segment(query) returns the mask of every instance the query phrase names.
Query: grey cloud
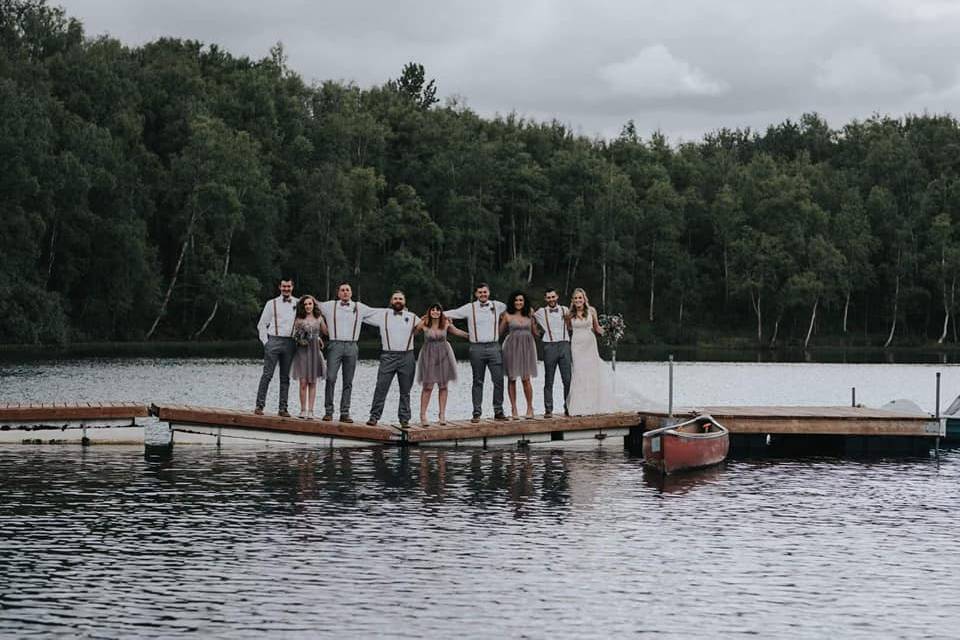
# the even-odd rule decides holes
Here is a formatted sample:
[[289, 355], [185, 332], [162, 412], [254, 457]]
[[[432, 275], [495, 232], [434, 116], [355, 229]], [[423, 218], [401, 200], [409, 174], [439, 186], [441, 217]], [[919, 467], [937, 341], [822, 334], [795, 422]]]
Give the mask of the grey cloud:
[[367, 87], [397, 75], [405, 62], [417, 59], [437, 81], [441, 95], [463, 95], [470, 106], [485, 115], [514, 111], [537, 118], [556, 118], [589, 135], [613, 136], [631, 118], [644, 133], [660, 128], [671, 137], [690, 139], [715, 128], [746, 126], [761, 128], [807, 111], [820, 111], [836, 125], [877, 112], [900, 114], [908, 110], [941, 112], [953, 109], [960, 94], [960, 74], [953, 61], [960, 59], [960, 6], [945, 0], [810, 0], [803, 4], [781, 0], [689, 0], [677, 2], [548, 1], [430, 2], [357, 0], [349, 3], [320, 3], [297, 0], [220, 2], [173, 0], [70, 0], [64, 5], [68, 12], [84, 21], [89, 34], [108, 33], [134, 45], [166, 34], [220, 44], [236, 54], [262, 58], [276, 41], [283, 41], [292, 67], [308, 81], [343, 78]]

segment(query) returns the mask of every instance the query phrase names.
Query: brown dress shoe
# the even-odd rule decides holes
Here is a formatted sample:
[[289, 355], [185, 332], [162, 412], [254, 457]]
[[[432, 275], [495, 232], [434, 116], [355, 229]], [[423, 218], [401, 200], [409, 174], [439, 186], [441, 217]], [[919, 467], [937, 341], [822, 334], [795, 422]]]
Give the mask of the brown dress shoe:
[[409, 426], [409, 422], [407, 421], [400, 421], [400, 425], [401, 429], [407, 429]]
[[290, 413], [286, 410], [281, 410], [279, 411], [278, 412], [278, 416], [286, 418], [290, 417]]
[[494, 420], [500, 421], [504, 421], [508, 420], [507, 416], [503, 413], [499, 413], [494, 415]]
[[341, 414], [340, 419], [339, 417], [339, 422], [344, 423], [351, 423], [355, 422], [350, 418], [350, 416], [346, 414]]
[[480, 416], [473, 416], [471, 419], [471, 423], [479, 423], [480, 419]]
[[371, 418], [366, 423], [367, 426], [376, 426], [378, 422], [378, 421]]
[[552, 412], [545, 412], [543, 416], [546, 419], [551, 419], [553, 416]]
[[332, 421], [333, 417], [331, 416], [333, 415], [327, 414], [322, 417], [322, 421]]
[[261, 416], [264, 415], [264, 409], [260, 407], [256, 407], [253, 414]]

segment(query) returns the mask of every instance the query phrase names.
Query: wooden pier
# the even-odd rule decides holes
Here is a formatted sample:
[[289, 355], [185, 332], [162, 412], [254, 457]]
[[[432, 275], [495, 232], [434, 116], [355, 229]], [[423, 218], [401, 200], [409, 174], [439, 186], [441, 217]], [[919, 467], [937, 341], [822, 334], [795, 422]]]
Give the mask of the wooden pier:
[[0, 404], [0, 443], [144, 443], [144, 433], [138, 420], [151, 415], [169, 426], [171, 440], [183, 443], [260, 442], [305, 443], [324, 446], [396, 445], [401, 446], [511, 446], [575, 440], [638, 446], [644, 431], [702, 414], [710, 414], [730, 430], [732, 452], [830, 454], [885, 453], [924, 453], [931, 448], [936, 437], [945, 435], [945, 422], [928, 415], [860, 407], [824, 406], [710, 406], [676, 410], [671, 417], [662, 411], [623, 412], [586, 416], [477, 421], [455, 420], [443, 424], [411, 425], [407, 430], [386, 421], [371, 427], [362, 422], [348, 423], [254, 414], [246, 410], [167, 404], [149, 406], [136, 403], [51, 403], [43, 404]]
[[31, 444], [108, 442], [113, 443], [143, 443], [143, 434], [136, 419], [148, 417], [149, 410], [146, 404], [124, 402], [104, 403], [14, 403], [0, 404], [0, 443], [26, 443]]
[[600, 441], [612, 436], [626, 436], [630, 429], [640, 425], [637, 413], [618, 413], [568, 418], [563, 417], [522, 419], [501, 421], [485, 419], [475, 423], [468, 420], [449, 421], [444, 425], [434, 424], [430, 426], [411, 425], [408, 429], [401, 429], [399, 425], [382, 422], [376, 426], [369, 426], [362, 422], [346, 423], [316, 419], [308, 420], [267, 415], [258, 416], [248, 411], [181, 405], [154, 405], [150, 411], [162, 421], [168, 423], [173, 432], [208, 435], [219, 440], [225, 438], [285, 442], [328, 442], [332, 444], [406, 444], [450, 446], [469, 445], [522, 444], [577, 439], [592, 439]]

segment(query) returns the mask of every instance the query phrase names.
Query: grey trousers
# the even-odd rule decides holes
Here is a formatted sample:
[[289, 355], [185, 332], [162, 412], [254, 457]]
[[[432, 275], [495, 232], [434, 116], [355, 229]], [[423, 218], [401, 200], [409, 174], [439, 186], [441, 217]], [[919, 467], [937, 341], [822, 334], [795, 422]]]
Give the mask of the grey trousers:
[[279, 411], [287, 411], [290, 382], [290, 370], [296, 350], [296, 344], [293, 338], [288, 337], [268, 336], [268, 340], [264, 348], [264, 363], [256, 400], [256, 407], [261, 409], [265, 406], [267, 392], [278, 364], [280, 372]]
[[559, 342], [543, 342], [543, 358], [545, 371], [543, 392], [545, 411], [549, 413], [553, 413], [553, 389], [556, 370], [559, 365], [563, 388], [564, 408], [566, 412], [566, 400], [569, 395], [571, 382], [572, 357], [570, 341], [561, 341]]
[[398, 417], [401, 422], [409, 422], [411, 415], [410, 393], [414, 382], [416, 366], [416, 362], [413, 350], [404, 352], [394, 351], [389, 351], [381, 353], [375, 390], [370, 412], [370, 419], [379, 420], [383, 413], [386, 397], [394, 377], [397, 377], [399, 384], [399, 394]]
[[348, 341], [330, 341], [327, 346], [327, 370], [324, 401], [325, 415], [333, 415], [334, 403], [334, 394], [338, 373], [342, 367], [343, 381], [341, 393], [340, 410], [340, 415], [349, 415], [351, 406], [352, 384], [358, 359], [359, 350], [356, 342]]
[[489, 343], [471, 343], [469, 351], [473, 382], [472, 387], [473, 417], [479, 417], [482, 412], [483, 389], [485, 370], [489, 369], [493, 384], [493, 404], [495, 415], [503, 414], [504, 378], [500, 343], [494, 342]]

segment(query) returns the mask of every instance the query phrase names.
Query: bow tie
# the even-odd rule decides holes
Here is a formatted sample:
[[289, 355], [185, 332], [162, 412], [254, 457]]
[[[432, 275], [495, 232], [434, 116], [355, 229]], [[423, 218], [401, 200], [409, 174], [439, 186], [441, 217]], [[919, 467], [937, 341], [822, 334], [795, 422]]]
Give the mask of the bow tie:
[[557, 308], [552, 308], [548, 310], [550, 311], [548, 312], [552, 313], [556, 313], [560, 310]]
[[351, 303], [347, 302], [340, 302], [340, 306], [343, 307], [349, 307]]
[[480, 308], [489, 306], [489, 303], [487, 302], [482, 302], [484, 303], [479, 303]]
[[403, 315], [403, 311], [402, 310], [400, 311], [394, 311], [394, 315], [397, 316], [399, 316]]
[[288, 296], [284, 297], [283, 296], [282, 301], [285, 303], [289, 303], [291, 300], [292, 299]]

